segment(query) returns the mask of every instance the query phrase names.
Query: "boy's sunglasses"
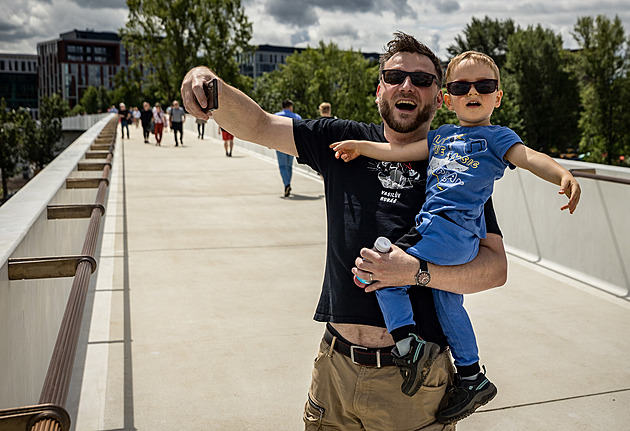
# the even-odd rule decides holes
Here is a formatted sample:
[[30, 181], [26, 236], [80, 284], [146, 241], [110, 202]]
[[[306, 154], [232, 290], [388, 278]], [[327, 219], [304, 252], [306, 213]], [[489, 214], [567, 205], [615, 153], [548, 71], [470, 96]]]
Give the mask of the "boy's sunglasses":
[[460, 81], [455, 81], [447, 83], [447, 92], [452, 95], [459, 96], [468, 94], [470, 90], [472, 85], [474, 85], [477, 92], [481, 94], [488, 94], [492, 93], [497, 90], [498, 86], [498, 80], [494, 79], [483, 79], [485, 80], [474, 81], [476, 82]]
[[403, 83], [408, 75], [409, 76], [413, 85], [417, 87], [430, 87], [434, 80], [438, 83], [437, 77], [432, 74], [424, 72], [408, 72], [400, 70], [382, 70], [382, 77], [384, 82], [391, 85], [398, 85]]

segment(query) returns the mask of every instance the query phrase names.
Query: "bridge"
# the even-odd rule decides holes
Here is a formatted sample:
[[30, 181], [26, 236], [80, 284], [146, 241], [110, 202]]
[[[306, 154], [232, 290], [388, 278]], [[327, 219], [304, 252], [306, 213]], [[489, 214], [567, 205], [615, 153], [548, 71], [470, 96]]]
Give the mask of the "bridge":
[[[174, 147], [173, 135], [165, 131], [162, 147], [144, 144], [141, 130], [131, 126], [131, 140], [112, 135], [112, 117], [105, 115], [94, 122], [71, 146], [0, 209], [0, 430], [29, 429], [124, 430], [303, 430], [302, 413], [323, 325], [311, 320], [321, 287], [325, 252], [324, 187], [316, 174], [302, 167], [296, 168], [289, 199], [282, 196], [283, 187], [272, 151], [236, 139], [233, 157], [226, 157], [216, 124], [208, 122], [204, 140], [196, 139], [195, 121], [187, 120], [183, 147]], [[630, 170], [584, 163], [560, 161], [581, 176], [583, 195], [578, 211], [571, 216], [558, 210], [565, 198], [556, 194], [556, 188], [522, 171], [509, 172], [497, 184], [494, 201], [508, 252], [509, 278], [503, 287], [466, 297], [466, 304], [477, 332], [482, 362], [500, 391], [493, 401], [459, 424], [457, 430], [596, 430], [624, 429], [630, 421], [630, 369], [626, 363], [630, 352], [630, 234], [627, 229], [630, 206]]]

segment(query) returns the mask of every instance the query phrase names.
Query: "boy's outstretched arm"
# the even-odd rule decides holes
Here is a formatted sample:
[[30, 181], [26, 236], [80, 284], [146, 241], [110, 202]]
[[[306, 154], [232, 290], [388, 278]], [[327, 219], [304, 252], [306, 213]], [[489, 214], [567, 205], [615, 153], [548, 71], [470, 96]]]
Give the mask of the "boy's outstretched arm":
[[356, 158], [360, 155], [363, 155], [377, 160], [401, 162], [424, 160], [428, 159], [428, 149], [427, 140], [423, 140], [406, 144], [394, 144], [387, 142], [380, 142], [349, 140], [332, 143], [330, 147], [335, 153], [335, 158], [340, 158], [347, 162]]
[[563, 210], [568, 209], [571, 214], [575, 211], [579, 201], [581, 193], [580, 185], [570, 172], [560, 165], [547, 155], [528, 148], [523, 144], [519, 143], [512, 146], [506, 153], [505, 158], [511, 163], [518, 167], [528, 170], [539, 177], [545, 180], [560, 186], [559, 194], [565, 194], [569, 199], [568, 203], [560, 208]]

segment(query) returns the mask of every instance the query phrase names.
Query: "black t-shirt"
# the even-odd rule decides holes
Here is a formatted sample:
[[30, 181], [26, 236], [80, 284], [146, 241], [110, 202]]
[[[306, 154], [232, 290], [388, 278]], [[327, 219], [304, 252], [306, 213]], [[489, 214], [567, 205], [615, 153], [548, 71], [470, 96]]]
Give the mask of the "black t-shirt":
[[150, 124], [152, 119], [153, 119], [153, 113], [151, 109], [147, 110], [142, 110], [141, 113], [141, 120], [143, 127], [147, 128]]
[[119, 115], [121, 119], [121, 121], [127, 121], [130, 119], [128, 118], [130, 114], [128, 110], [126, 108], [125, 110], [121, 110], [119, 111]]
[[[358, 324], [385, 327], [383, 316], [374, 293], [366, 293], [354, 284], [351, 269], [362, 247], [371, 247], [377, 237], [384, 236], [395, 242], [415, 229], [415, 216], [420, 210], [425, 200], [427, 161], [404, 163], [378, 161], [367, 157], [360, 157], [349, 163], [336, 159], [329, 145], [335, 142], [348, 139], [367, 140], [385, 142], [383, 125], [368, 124], [336, 119], [317, 120], [293, 120], [294, 139], [299, 156], [297, 162], [308, 165], [320, 173], [324, 179], [327, 214], [327, 257], [322, 291], [314, 319], [325, 322]], [[445, 346], [447, 342], [438, 320], [430, 288], [413, 286], [408, 290], [420, 335], [425, 339]], [[486, 222], [488, 233], [500, 233], [490, 200], [486, 207]]]

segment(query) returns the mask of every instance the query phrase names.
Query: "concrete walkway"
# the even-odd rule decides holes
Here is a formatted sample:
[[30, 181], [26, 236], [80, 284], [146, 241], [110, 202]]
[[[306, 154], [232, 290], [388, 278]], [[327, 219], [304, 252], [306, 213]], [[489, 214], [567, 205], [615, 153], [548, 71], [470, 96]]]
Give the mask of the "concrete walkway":
[[[173, 134], [165, 133], [162, 148], [142, 143], [141, 129], [131, 128], [132, 139], [118, 140], [98, 275], [87, 306], [84, 337], [87, 347], [79, 351], [70, 401], [79, 405], [72, 413], [78, 430], [303, 430], [301, 418], [314, 358], [324, 326], [312, 320], [324, 269], [325, 231], [323, 188], [318, 177], [294, 173], [292, 197], [284, 199], [277, 164], [236, 146], [232, 158], [226, 157], [219, 137], [210, 131], [203, 141], [187, 129], [184, 147], [173, 147]], [[500, 391], [495, 400], [459, 425], [457, 430], [622, 430], [630, 424], [630, 303], [511, 257], [509, 282], [502, 288], [467, 297], [467, 308], [476, 327], [483, 362]]]

